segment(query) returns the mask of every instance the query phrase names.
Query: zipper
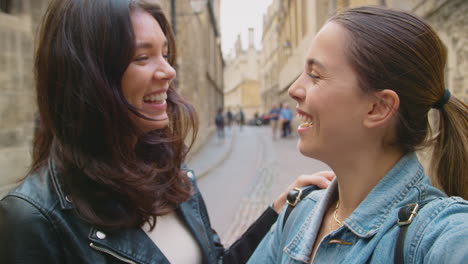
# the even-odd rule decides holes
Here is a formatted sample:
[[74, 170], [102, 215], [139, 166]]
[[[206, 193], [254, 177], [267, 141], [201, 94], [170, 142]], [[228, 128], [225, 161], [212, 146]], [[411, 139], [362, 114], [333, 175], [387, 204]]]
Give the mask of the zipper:
[[135, 262], [129, 259], [127, 259], [107, 249], [96, 246], [94, 243], [90, 243], [89, 246], [94, 249], [103, 253], [105, 253], [114, 257], [126, 263], [133, 264], [137, 264], [137, 262]]

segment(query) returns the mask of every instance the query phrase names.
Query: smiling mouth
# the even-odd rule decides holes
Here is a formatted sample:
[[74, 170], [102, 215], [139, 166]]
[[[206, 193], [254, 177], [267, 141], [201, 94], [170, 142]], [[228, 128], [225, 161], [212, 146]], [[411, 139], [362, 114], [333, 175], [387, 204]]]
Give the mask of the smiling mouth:
[[164, 103], [167, 98], [167, 94], [166, 92], [162, 92], [162, 93], [155, 94], [144, 96], [143, 100], [145, 103], [154, 104], [160, 104]]
[[310, 116], [306, 114], [299, 110], [298, 109], [297, 116], [297, 117], [300, 121], [301, 119], [301, 125], [300, 123], [299, 128], [307, 128], [312, 126], [313, 124], [313, 118]]

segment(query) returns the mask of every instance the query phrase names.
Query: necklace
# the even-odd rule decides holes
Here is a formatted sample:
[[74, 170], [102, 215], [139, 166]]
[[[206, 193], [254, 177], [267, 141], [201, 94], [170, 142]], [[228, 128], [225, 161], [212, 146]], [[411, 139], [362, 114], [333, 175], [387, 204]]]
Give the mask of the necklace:
[[342, 227], [343, 225], [343, 223], [338, 219], [337, 215], [337, 211], [339, 207], [340, 203], [340, 201], [338, 200], [333, 214], [333, 218], [335, 222], [340, 226], [338, 227]]

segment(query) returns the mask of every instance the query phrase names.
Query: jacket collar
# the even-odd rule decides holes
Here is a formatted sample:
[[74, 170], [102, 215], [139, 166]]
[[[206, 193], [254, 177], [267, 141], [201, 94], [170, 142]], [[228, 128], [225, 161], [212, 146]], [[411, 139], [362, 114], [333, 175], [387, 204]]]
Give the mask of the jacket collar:
[[178, 214], [184, 221], [197, 241], [203, 256], [204, 262], [212, 263], [217, 262], [215, 249], [213, 245], [213, 237], [209, 237], [212, 232], [211, 228], [209, 225], [209, 221], [205, 206], [202, 198], [196, 183], [195, 173], [184, 166], [182, 168], [185, 172], [191, 183], [192, 189], [192, 194], [189, 200], [181, 204], [178, 210]]
[[[402, 203], [403, 199], [407, 198], [409, 191], [419, 182], [424, 178], [424, 173], [423, 169], [414, 153], [409, 153], [401, 158], [399, 162], [385, 175], [347, 219], [343, 222], [344, 226], [332, 232], [333, 233], [341, 232], [342, 228], [347, 228], [358, 237], [363, 238], [368, 238], [376, 234], [388, 217], [394, 217], [396, 222], [396, 216], [395, 211]], [[313, 192], [306, 198], [314, 200], [319, 199], [311, 212], [307, 214], [307, 218], [284, 249], [287, 254], [298, 261], [308, 262], [312, 245], [319, 230], [318, 226], [321, 222], [326, 210], [337, 194], [338, 188], [336, 178], [324, 192], [323, 196], [317, 192]]]
[[125, 263], [154, 263], [169, 264], [169, 262], [161, 251], [145, 233], [141, 228], [129, 228], [106, 232], [91, 226], [88, 237], [91, 242], [90, 247], [105, 254], [110, 255], [120, 260]]
[[357, 237], [366, 238], [374, 236], [391, 213], [394, 218], [393, 214], [396, 207], [402, 206], [402, 202], [408, 195], [411, 189], [415, 187], [425, 176], [423, 168], [419, 162], [415, 153], [408, 153], [401, 158], [397, 163], [371, 191], [367, 196], [344, 222], [344, 225], [348, 227]]
[[[109, 251], [106, 253], [115, 256], [116, 252], [118, 257], [122, 257], [130, 263], [134, 262], [139, 263], [169, 263], [163, 254], [145, 233], [141, 228], [119, 229], [118, 232], [104, 232], [95, 227], [90, 227], [89, 233], [88, 237], [95, 247]], [[199, 211], [201, 199], [192, 171], [183, 168], [189, 176], [194, 192], [188, 201], [182, 203], [177, 210], [178, 216], [182, 218], [189, 228], [198, 243], [204, 259], [215, 260], [214, 250], [210, 245], [211, 238], [207, 236], [211, 230], [207, 230], [204, 224], [208, 219], [203, 219]], [[61, 209], [66, 210], [74, 208], [71, 196], [67, 195], [64, 186], [62, 182], [60, 173], [57, 169], [55, 163], [49, 158], [48, 167], [51, 182], [60, 202]]]
[[[114, 232], [106, 232], [91, 226], [88, 237], [92, 244], [90, 246], [95, 249], [119, 259], [124, 262], [131, 263], [148, 263], [169, 264], [169, 262], [157, 246], [144, 232], [141, 228], [121, 229]], [[198, 243], [200, 249], [203, 255], [204, 263], [211, 263], [216, 258], [213, 254], [213, 251], [210, 246], [211, 244], [207, 235], [208, 232], [205, 228], [199, 214], [194, 212], [198, 202], [197, 198], [193, 198], [181, 204], [177, 211], [178, 216], [182, 217], [185, 222]]]
[[62, 210], [69, 209], [73, 209], [74, 207], [72, 203], [72, 199], [70, 195], [67, 195], [64, 191], [64, 187], [61, 181], [60, 180], [60, 174], [57, 169], [55, 164], [56, 163], [51, 160], [53, 159], [49, 159], [48, 162], [48, 170], [53, 187], [59, 199], [60, 205]]
[[192, 234], [198, 243], [200, 249], [203, 255], [203, 260], [212, 260], [215, 258], [213, 250], [211, 247], [211, 238], [207, 235], [212, 231], [206, 229], [204, 225], [204, 221], [201, 217], [196, 208], [200, 208], [198, 204], [198, 199], [193, 199], [193, 198], [188, 201], [181, 204], [177, 214], [182, 218], [189, 228]]

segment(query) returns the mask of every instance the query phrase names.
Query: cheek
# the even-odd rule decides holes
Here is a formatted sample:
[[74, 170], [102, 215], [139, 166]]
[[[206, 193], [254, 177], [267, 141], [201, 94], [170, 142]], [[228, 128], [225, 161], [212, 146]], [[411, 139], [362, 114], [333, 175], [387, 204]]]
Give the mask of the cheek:
[[121, 87], [123, 96], [128, 100], [132, 90], [132, 82], [129, 80], [133, 79], [131, 78], [132, 74], [130, 67], [130, 65], [124, 73], [121, 80]]
[[143, 85], [141, 85], [139, 81], [138, 83], [139, 78], [131, 71], [127, 70], [124, 75], [121, 82], [122, 92], [123, 95], [127, 101], [131, 104], [135, 106], [137, 106], [141, 104], [141, 99], [143, 95], [144, 91], [144, 89], [142, 89]]

